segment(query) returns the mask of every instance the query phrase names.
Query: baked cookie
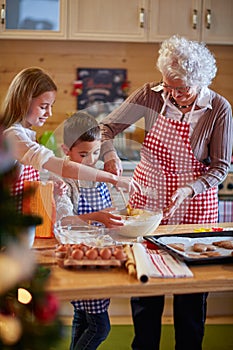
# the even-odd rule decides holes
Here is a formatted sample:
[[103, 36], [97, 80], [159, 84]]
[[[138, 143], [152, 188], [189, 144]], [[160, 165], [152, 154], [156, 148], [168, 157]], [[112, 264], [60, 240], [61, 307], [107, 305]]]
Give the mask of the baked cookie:
[[204, 258], [208, 258], [206, 254], [205, 256], [204, 253], [196, 254], [189, 253], [186, 255], [190, 258], [197, 259]]
[[216, 247], [214, 245], [210, 244], [199, 243], [195, 243], [192, 247], [193, 249], [193, 251], [197, 252], [201, 252], [212, 251], [216, 250]]
[[218, 252], [216, 251], [215, 251], [207, 251], [203, 253], [202, 254], [208, 257], [218, 257], [222, 255]]
[[214, 247], [215, 246], [217, 246], [221, 248], [229, 249], [233, 249], [233, 241], [231, 240], [221, 240], [223, 241], [219, 241], [213, 242]]
[[185, 245], [182, 243], [172, 243], [168, 244], [168, 246], [174, 249], [184, 252], [185, 250]]

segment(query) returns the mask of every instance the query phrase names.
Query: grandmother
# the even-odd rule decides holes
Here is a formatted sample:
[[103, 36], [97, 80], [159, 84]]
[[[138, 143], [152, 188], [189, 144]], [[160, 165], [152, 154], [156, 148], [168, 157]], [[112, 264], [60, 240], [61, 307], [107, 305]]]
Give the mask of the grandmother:
[[[145, 119], [145, 136], [141, 149], [141, 159], [134, 172], [134, 179], [139, 182], [144, 190], [143, 194], [136, 191], [130, 199], [130, 203], [133, 207], [154, 209], [161, 208], [164, 214], [162, 224], [197, 224], [216, 223], [218, 219], [218, 186], [225, 178], [229, 169], [231, 160], [233, 136], [232, 113], [231, 106], [225, 98], [209, 88], [212, 81], [217, 71], [215, 58], [204, 44], [188, 40], [183, 37], [173, 36], [162, 43], [157, 62], [157, 66], [162, 75], [160, 83], [146, 83], [134, 92], [125, 102], [102, 121], [103, 151], [105, 166], [105, 170], [120, 175], [122, 171], [121, 163], [113, 146], [112, 140], [116, 135], [141, 118]], [[174, 295], [174, 319], [176, 350], [201, 350], [205, 324], [207, 293]], [[164, 296], [131, 298], [131, 303], [135, 334], [132, 346], [133, 350], [159, 350], [161, 327], [161, 321], [164, 305]]]

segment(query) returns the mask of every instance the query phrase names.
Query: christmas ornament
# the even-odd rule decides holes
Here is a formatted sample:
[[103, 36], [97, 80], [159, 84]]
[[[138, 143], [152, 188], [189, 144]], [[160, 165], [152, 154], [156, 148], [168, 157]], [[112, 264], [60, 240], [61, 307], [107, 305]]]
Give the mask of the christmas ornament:
[[50, 322], [54, 320], [56, 316], [58, 311], [59, 305], [58, 299], [53, 295], [49, 293], [46, 293], [42, 301], [36, 305], [34, 313], [38, 320], [42, 322], [42, 323], [46, 323]]
[[75, 80], [73, 84], [73, 89], [72, 94], [73, 96], [77, 96], [81, 94], [82, 94], [83, 90], [83, 81], [81, 80]]
[[[11, 195], [11, 187], [17, 177], [17, 168], [6, 165], [7, 164], [8, 153], [4, 158], [4, 168], [0, 172], [0, 189], [1, 193], [0, 204], [0, 349], [7, 350], [40, 350], [46, 348], [46, 350], [51, 350], [56, 348], [56, 344], [62, 339], [63, 333], [62, 334], [63, 326], [58, 316], [59, 305], [57, 299], [51, 294], [46, 292], [46, 285], [50, 275], [50, 270], [45, 267], [36, 265], [35, 258], [32, 250], [29, 247], [32, 242], [28, 240], [31, 236], [27, 229], [37, 225], [41, 223], [41, 218], [37, 216], [25, 215], [18, 211], [16, 205], [17, 199]], [[1, 167], [1, 158], [2, 152], [5, 156], [5, 144], [0, 130], [0, 169]]]
[[22, 326], [20, 321], [15, 317], [10, 316], [8, 315], [4, 315], [0, 314], [0, 338], [5, 345], [13, 345], [19, 340], [22, 333]]

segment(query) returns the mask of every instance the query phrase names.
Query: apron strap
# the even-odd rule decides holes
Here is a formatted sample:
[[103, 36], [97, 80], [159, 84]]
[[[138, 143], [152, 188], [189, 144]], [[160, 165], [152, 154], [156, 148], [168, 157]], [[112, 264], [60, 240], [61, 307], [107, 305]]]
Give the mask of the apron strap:
[[[171, 94], [169, 93], [168, 93], [164, 101], [163, 105], [161, 109], [160, 113], [162, 116], [166, 108], [168, 100], [169, 100]], [[188, 124], [189, 122], [189, 121], [191, 118], [196, 105], [197, 98], [196, 98], [192, 106], [192, 108], [190, 112], [189, 111], [189, 116], [187, 122]]]
[[160, 113], [162, 116], [164, 112], [167, 104], [167, 100], [168, 101], [170, 97], [170, 93], [168, 93], [166, 97], [160, 112]]

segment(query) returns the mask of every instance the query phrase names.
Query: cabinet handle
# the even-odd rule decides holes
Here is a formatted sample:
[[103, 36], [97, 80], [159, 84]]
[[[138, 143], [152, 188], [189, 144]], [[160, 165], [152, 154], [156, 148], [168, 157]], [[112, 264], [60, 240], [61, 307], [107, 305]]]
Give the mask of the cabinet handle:
[[209, 29], [211, 28], [211, 11], [212, 10], [208, 9], [206, 11], [206, 28]]
[[193, 29], [197, 29], [198, 14], [197, 10], [195, 9], [193, 10], [192, 23], [192, 27]]
[[5, 20], [5, 6], [6, 5], [2, 4], [1, 13], [1, 24], [4, 24]]
[[144, 8], [142, 8], [140, 9], [139, 18], [140, 28], [144, 28], [144, 24], [145, 14]]

